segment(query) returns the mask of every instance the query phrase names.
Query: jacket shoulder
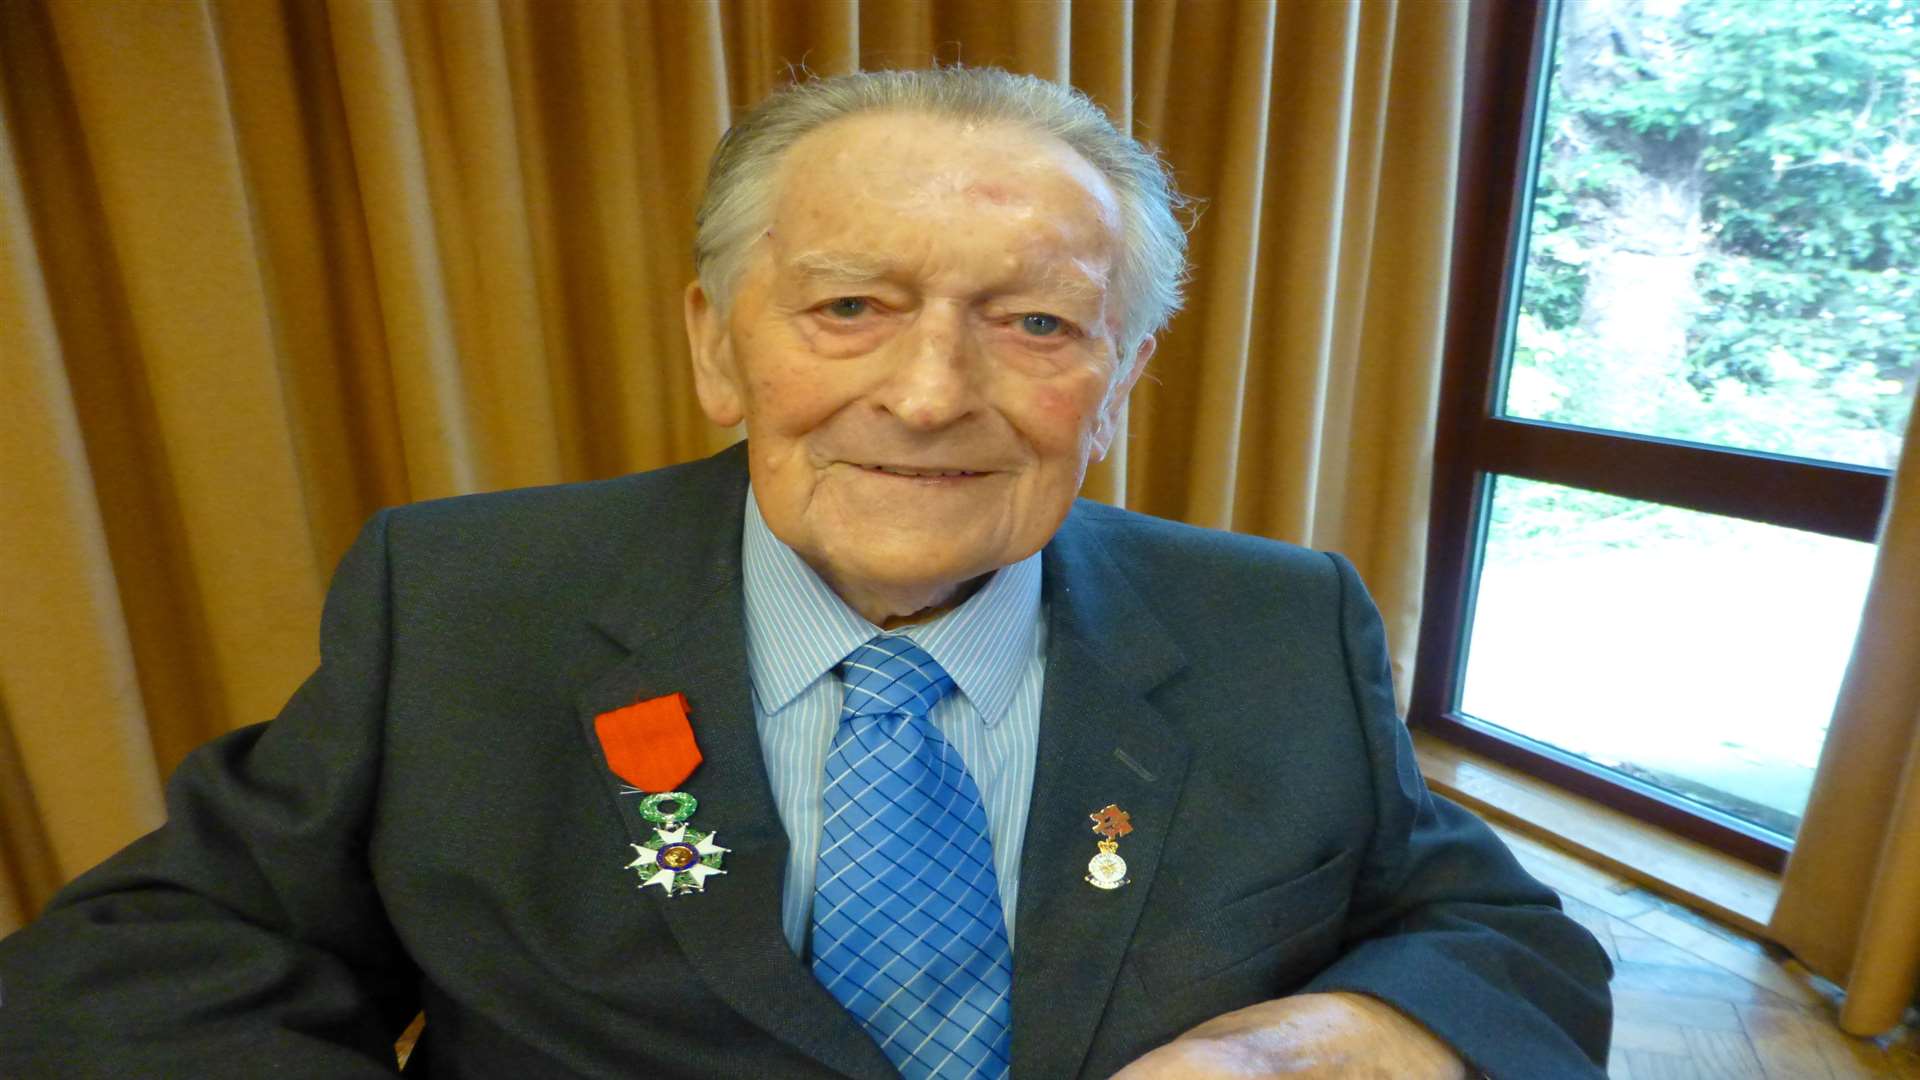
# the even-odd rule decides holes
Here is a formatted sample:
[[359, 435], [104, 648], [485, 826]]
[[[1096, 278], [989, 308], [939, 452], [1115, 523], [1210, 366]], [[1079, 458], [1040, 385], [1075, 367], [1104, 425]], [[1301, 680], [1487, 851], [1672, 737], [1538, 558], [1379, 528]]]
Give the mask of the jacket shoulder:
[[541, 597], [582, 596], [626, 588], [635, 580], [701, 580], [724, 575], [730, 559], [737, 561], [741, 512], [748, 488], [743, 456], [731, 450], [714, 458], [608, 479], [429, 500], [383, 511], [362, 535], [361, 546], [377, 545], [396, 601], [439, 597], [437, 604], [476, 606]]
[[1098, 541], [1138, 585], [1144, 572], [1150, 585], [1159, 572], [1174, 572], [1190, 584], [1196, 579], [1240, 583], [1243, 587], [1256, 580], [1288, 579], [1336, 584], [1339, 557], [1276, 539], [1192, 525], [1081, 499], [1077, 502], [1068, 523]]
[[490, 535], [525, 532], [549, 534], [576, 532], [589, 527], [612, 528], [643, 524], [655, 527], [666, 524], [678, 511], [697, 507], [708, 511], [730, 492], [744, 498], [746, 483], [744, 464], [731, 449], [714, 457], [606, 479], [522, 488], [426, 500], [389, 510], [389, 529], [412, 536], [477, 532]]
[[[1233, 639], [1312, 641], [1316, 649], [1336, 642], [1348, 603], [1365, 592], [1348, 564], [1339, 557], [1274, 539], [1195, 526], [1081, 500], [1074, 509], [1052, 549], [1057, 581], [1088, 583], [1118, 579], [1169, 633], [1182, 641], [1182, 651], [1223, 647]], [[1108, 566], [1104, 576], [1093, 568]]]

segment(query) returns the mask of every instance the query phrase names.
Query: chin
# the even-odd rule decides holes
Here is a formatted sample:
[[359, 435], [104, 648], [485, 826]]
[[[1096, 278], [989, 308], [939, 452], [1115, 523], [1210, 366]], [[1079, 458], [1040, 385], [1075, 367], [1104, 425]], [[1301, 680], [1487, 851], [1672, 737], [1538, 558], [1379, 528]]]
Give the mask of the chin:
[[925, 548], [909, 549], [889, 545], [881, 550], [868, 549], [859, 560], [852, 562], [862, 579], [883, 587], [897, 590], [942, 589], [994, 571], [1004, 564], [989, 557], [968, 558], [930, 551]]

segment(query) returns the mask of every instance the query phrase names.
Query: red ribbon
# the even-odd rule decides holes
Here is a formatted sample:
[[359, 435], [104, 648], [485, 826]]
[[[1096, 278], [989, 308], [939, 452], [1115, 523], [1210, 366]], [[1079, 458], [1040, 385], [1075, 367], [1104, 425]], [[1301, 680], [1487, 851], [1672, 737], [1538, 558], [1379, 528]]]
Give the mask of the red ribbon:
[[594, 727], [609, 768], [624, 781], [643, 792], [675, 791], [704, 759], [692, 735], [687, 699], [678, 691], [597, 715]]

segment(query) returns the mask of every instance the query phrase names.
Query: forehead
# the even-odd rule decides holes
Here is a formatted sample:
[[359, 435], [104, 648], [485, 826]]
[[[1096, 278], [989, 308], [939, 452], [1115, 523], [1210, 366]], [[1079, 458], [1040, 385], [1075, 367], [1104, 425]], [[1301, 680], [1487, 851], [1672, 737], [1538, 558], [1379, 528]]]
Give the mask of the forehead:
[[1110, 261], [1119, 237], [1118, 203], [1110, 184], [1087, 160], [1053, 137], [1007, 123], [973, 124], [948, 118], [893, 111], [857, 114], [831, 123], [798, 140], [783, 162], [771, 226], [776, 249], [787, 254], [826, 250], [864, 262], [923, 261], [992, 253], [1023, 263], [1062, 264]]

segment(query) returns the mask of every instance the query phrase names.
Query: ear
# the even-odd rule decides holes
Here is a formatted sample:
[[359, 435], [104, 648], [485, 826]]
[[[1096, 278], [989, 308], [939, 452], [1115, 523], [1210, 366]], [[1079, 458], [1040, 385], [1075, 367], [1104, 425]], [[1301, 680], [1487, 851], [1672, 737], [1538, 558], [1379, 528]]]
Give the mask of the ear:
[[1092, 461], [1104, 460], [1116, 433], [1130, 393], [1144, 372], [1147, 363], [1153, 354], [1157, 344], [1156, 338], [1149, 334], [1141, 342], [1124, 373], [1110, 388], [1100, 410], [1092, 440]]
[[697, 397], [706, 416], [719, 427], [731, 427], [741, 422], [744, 415], [744, 395], [734, 360], [726, 321], [696, 279], [686, 287], [683, 299], [683, 314], [690, 347]]

